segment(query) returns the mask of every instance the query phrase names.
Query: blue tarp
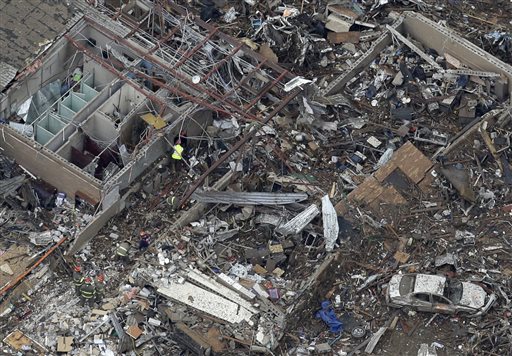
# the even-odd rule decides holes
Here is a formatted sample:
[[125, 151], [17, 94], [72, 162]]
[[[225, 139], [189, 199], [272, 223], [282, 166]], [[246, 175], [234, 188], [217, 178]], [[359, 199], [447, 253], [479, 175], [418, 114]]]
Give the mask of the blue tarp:
[[337, 317], [329, 301], [323, 301], [321, 304], [322, 309], [316, 313], [316, 317], [322, 319], [327, 325], [332, 333], [341, 333], [343, 330], [343, 325], [341, 321]]

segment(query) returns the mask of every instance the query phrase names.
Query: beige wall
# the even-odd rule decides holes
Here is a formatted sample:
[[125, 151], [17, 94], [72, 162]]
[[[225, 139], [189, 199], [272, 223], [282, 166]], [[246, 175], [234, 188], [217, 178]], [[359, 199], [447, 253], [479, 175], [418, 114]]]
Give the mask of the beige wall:
[[[459, 36], [457, 33], [430, 20], [419, 14], [412, 12], [404, 12], [405, 16], [396, 22], [393, 27], [406, 36], [410, 36], [415, 40], [420, 42], [426, 47], [434, 48], [441, 55], [448, 53], [455, 57], [474, 70], [488, 71], [502, 74], [503, 78], [508, 81], [508, 94], [512, 93], [512, 67], [479, 48], [475, 45]], [[364, 68], [370, 64], [385, 47], [391, 44], [391, 35], [386, 33], [373, 43], [371, 48], [361, 57], [355, 62], [348, 72], [334, 79], [322, 93], [325, 96], [334, 95], [341, 92], [345, 85]]]
[[86, 174], [77, 167], [72, 165], [56, 154], [44, 148], [40, 145], [22, 136], [3, 124], [0, 128], [1, 132], [0, 137], [0, 147], [4, 150], [1, 152], [11, 158], [15, 159], [18, 164], [26, 168], [34, 175], [55, 187], [59, 187], [59, 190], [65, 192], [70, 198], [74, 198], [77, 193], [83, 198], [90, 200], [91, 203], [96, 203], [100, 201], [101, 197], [100, 181]]

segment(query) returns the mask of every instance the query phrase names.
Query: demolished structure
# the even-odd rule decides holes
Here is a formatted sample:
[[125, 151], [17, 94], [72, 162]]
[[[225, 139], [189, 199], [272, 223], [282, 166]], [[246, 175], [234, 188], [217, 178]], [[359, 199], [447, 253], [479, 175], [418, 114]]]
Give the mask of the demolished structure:
[[[512, 205], [511, 135], [512, 129], [512, 67], [416, 11], [390, 12], [376, 23], [374, 19], [383, 4], [364, 8], [357, 4], [325, 4], [322, 31], [301, 32], [312, 23], [302, 8], [273, 6], [274, 16], [253, 18], [243, 37], [229, 26], [252, 2], [236, 5], [202, 4], [198, 10], [171, 2], [138, 0], [91, 5], [75, 1], [79, 14], [32, 65], [14, 75], [13, 67], [0, 97], [2, 228], [9, 238], [0, 245], [2, 349], [6, 354], [28, 349], [40, 354], [178, 354], [185, 350], [191, 354], [353, 354], [360, 351], [379, 354], [471, 354], [486, 350], [502, 355], [512, 349], [510, 328]], [[443, 274], [431, 280], [449, 281], [456, 274], [497, 298], [477, 320], [454, 315], [426, 313], [387, 307], [385, 299], [391, 276], [404, 273]], [[92, 308], [81, 306], [71, 284], [71, 266], [82, 265], [89, 276], [107, 275], [107, 294]], [[313, 68], [335, 64], [347, 53], [351, 53], [340, 74], [312, 75]], [[173, 172], [169, 160], [178, 140], [187, 148], [183, 167]], [[116, 248], [125, 240], [133, 247], [126, 260], [115, 260]], [[148, 249], [138, 243], [142, 235], [151, 236]], [[426, 9], [423, 1], [411, 1], [418, 10]], [[294, 53], [292, 64], [282, 60]], [[406, 335], [412, 342], [399, 342]]]

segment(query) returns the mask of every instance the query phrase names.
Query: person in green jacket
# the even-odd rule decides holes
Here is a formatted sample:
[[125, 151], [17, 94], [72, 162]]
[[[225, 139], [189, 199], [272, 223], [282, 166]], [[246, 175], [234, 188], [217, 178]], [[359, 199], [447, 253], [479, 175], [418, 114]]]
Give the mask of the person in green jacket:
[[82, 272], [81, 266], [76, 265], [73, 270], [73, 283], [75, 287], [75, 291], [78, 296], [80, 296], [80, 289], [84, 282], [84, 278]]
[[131, 248], [131, 244], [126, 240], [125, 240], [118, 246], [116, 250], [116, 254], [117, 258], [121, 260], [126, 261], [128, 260], [129, 253]]
[[94, 306], [96, 290], [91, 277], [86, 277], [83, 284], [80, 289], [81, 295], [81, 305], [84, 306], [86, 302], [90, 307]]

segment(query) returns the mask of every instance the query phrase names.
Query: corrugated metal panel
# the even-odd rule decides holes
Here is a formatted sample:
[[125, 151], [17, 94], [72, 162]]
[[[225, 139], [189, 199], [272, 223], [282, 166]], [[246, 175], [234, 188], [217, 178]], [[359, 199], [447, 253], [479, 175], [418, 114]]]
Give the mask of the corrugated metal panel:
[[264, 213], [257, 216], [254, 220], [256, 224], [269, 224], [274, 226], [278, 226], [281, 225], [283, 218], [279, 216], [275, 215], [269, 214]]
[[191, 197], [201, 203], [218, 203], [225, 204], [248, 205], [281, 205], [295, 203], [308, 199], [308, 195], [303, 193], [276, 193], [254, 192], [233, 192], [211, 191], [206, 192], [202, 191], [203, 192], [195, 192]]
[[297, 234], [301, 232], [320, 212], [318, 208], [315, 204], [313, 204], [307, 208], [285, 224], [277, 228], [276, 232], [280, 233], [286, 236], [293, 234]]
[[337, 214], [327, 194], [322, 199], [322, 213], [323, 217], [324, 237], [326, 246], [326, 250], [330, 252], [334, 249], [334, 246], [338, 237], [339, 231], [339, 227], [337, 218]]

